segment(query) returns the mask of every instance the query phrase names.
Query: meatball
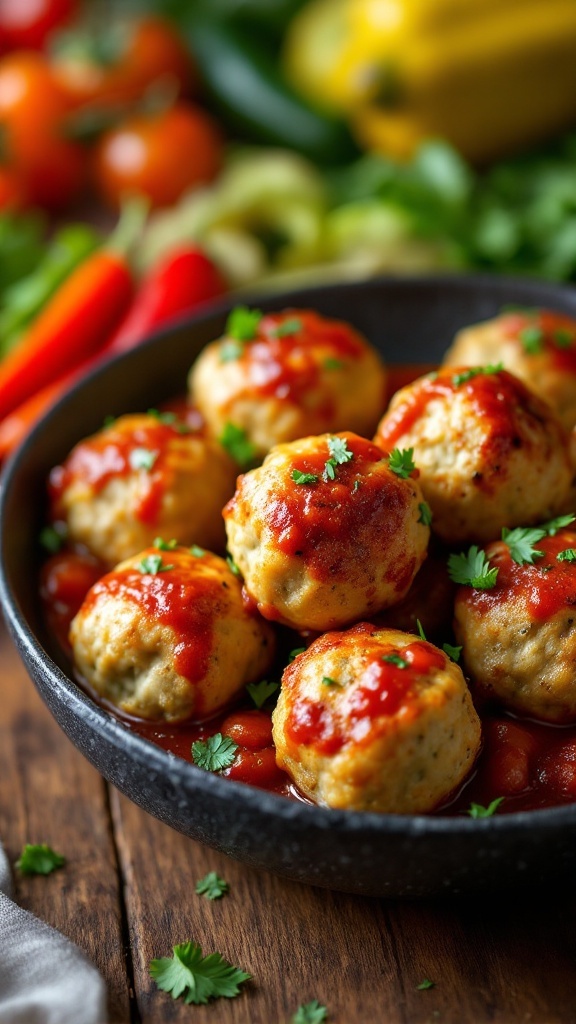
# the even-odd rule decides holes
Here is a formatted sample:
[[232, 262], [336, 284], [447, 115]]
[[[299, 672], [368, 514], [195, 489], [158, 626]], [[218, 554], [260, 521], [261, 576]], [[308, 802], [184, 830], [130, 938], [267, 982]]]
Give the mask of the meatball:
[[529, 309], [506, 312], [488, 321], [464, 328], [456, 336], [444, 359], [445, 366], [473, 366], [500, 362], [552, 405], [566, 429], [570, 430], [576, 423], [576, 320], [564, 314], [547, 310]]
[[225, 706], [249, 683], [256, 680], [269, 669], [274, 654], [274, 638], [269, 625], [244, 607], [240, 582], [224, 560], [199, 548], [159, 550], [152, 547], [121, 563], [91, 588], [71, 625], [70, 636], [76, 669], [98, 695], [125, 714], [157, 722], [173, 722], [206, 719]]
[[448, 368], [421, 378], [397, 392], [379, 426], [375, 440], [387, 452], [397, 446], [413, 448], [423, 493], [432, 510], [432, 530], [447, 543], [492, 540], [499, 536], [502, 528], [534, 523], [551, 517], [565, 508], [573, 475], [567, 434], [548, 404], [507, 371], [489, 367], [457, 369]]
[[152, 543], [157, 535], [176, 539], [183, 544], [194, 543], [219, 551], [226, 546], [221, 510], [234, 491], [237, 467], [217, 442], [188, 430], [183, 422], [167, 417], [141, 414], [124, 416], [76, 446], [63, 464], [52, 471], [50, 479], [53, 519], [65, 521], [71, 541], [85, 546], [110, 567]]
[[410, 633], [419, 633], [419, 628], [425, 631], [426, 638], [435, 642], [446, 641], [451, 636], [454, 601], [456, 586], [449, 577], [447, 565], [447, 550], [439, 545], [433, 544], [429, 547], [427, 557], [417, 574], [405, 598], [388, 609], [372, 617], [371, 621], [379, 627], [386, 627]]
[[278, 762], [304, 794], [320, 804], [343, 809], [409, 814], [430, 811], [446, 800], [470, 771], [480, 747], [480, 724], [461, 670], [432, 644], [396, 630], [380, 629], [362, 622], [346, 632], [325, 633], [293, 661], [284, 672], [280, 697], [272, 720]]
[[[386, 374], [378, 354], [356, 330], [346, 323], [328, 319], [315, 312], [304, 310], [291, 310], [265, 315], [239, 310], [230, 316], [226, 335], [205, 349], [191, 369], [189, 381], [190, 393], [214, 435], [220, 437], [229, 422], [243, 431], [254, 449], [255, 457], [261, 459], [272, 446], [309, 434], [348, 429], [361, 434], [372, 435], [385, 403]], [[243, 313], [253, 318], [240, 324], [233, 317]]]
[[228, 547], [245, 580], [245, 588], [264, 616], [295, 628], [319, 631], [349, 624], [397, 602], [404, 596], [425, 557], [430, 533], [422, 514], [423, 499], [417, 479], [392, 472], [388, 459], [376, 445], [351, 433], [303, 438], [272, 449], [261, 467], [240, 476], [236, 493], [224, 510]]
[[533, 563], [515, 561], [513, 556], [522, 559], [522, 552], [504, 541], [495, 541], [484, 550], [490, 565], [498, 570], [495, 584], [489, 589], [478, 589], [464, 585], [458, 588], [455, 605], [455, 630], [457, 641], [463, 648], [463, 663], [479, 693], [513, 710], [543, 721], [564, 723], [576, 721], [576, 530], [563, 529], [536, 542]]

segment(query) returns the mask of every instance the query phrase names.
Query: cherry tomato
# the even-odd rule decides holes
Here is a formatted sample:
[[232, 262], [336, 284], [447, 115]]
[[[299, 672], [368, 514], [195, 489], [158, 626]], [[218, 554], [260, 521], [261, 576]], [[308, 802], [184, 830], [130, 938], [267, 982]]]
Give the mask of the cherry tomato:
[[52, 59], [53, 69], [58, 80], [78, 107], [87, 104], [128, 104], [139, 100], [150, 85], [159, 80], [169, 80], [178, 93], [190, 93], [195, 85], [196, 77], [191, 58], [178, 34], [169, 22], [157, 17], [147, 17], [136, 20], [121, 20], [110, 26], [104, 26], [101, 36], [84, 35], [79, 32], [63, 38], [60, 46], [55, 48]]
[[272, 723], [269, 715], [257, 710], [248, 710], [244, 711], [238, 711], [228, 716], [223, 723], [221, 729], [222, 734], [229, 737], [240, 745], [253, 751], [259, 750], [272, 744]]
[[276, 764], [275, 751], [274, 747], [266, 747], [257, 751], [240, 748], [237, 752], [233, 764], [223, 772], [225, 776], [236, 781], [240, 781], [263, 788], [269, 788], [282, 782], [285, 776]]
[[3, 167], [16, 175], [29, 202], [55, 209], [64, 207], [78, 192], [84, 179], [85, 157], [82, 146], [66, 138], [65, 118], [69, 111], [68, 101], [53, 77], [43, 57], [31, 51], [22, 51], [3, 58], [0, 62], [0, 135], [2, 140], [1, 161]]
[[5, 48], [10, 50], [29, 49], [42, 49], [49, 35], [56, 29], [60, 28], [72, 19], [78, 8], [77, 0], [0, 0], [0, 37]]
[[148, 197], [152, 206], [162, 206], [174, 204], [185, 191], [211, 181], [220, 169], [222, 157], [222, 141], [219, 129], [211, 117], [199, 108], [188, 104], [178, 103], [167, 110], [158, 113], [136, 115], [103, 136], [95, 150], [93, 169], [96, 186], [102, 197], [115, 208], [127, 194], [138, 193]]
[[43, 566], [41, 576], [41, 595], [51, 627], [56, 633], [61, 644], [66, 648], [70, 623], [80, 608], [88, 591], [104, 573], [105, 567], [94, 557], [64, 550], [51, 556]]

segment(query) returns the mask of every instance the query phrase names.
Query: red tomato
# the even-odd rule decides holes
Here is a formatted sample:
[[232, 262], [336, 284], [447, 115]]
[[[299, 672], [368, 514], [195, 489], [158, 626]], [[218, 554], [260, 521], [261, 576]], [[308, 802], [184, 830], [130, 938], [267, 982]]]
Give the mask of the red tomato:
[[234, 712], [226, 718], [221, 727], [222, 734], [231, 738], [238, 744], [253, 751], [259, 750], [272, 744], [272, 723], [269, 715], [257, 710], [248, 710]]
[[105, 567], [94, 557], [67, 551], [62, 551], [50, 557], [43, 567], [41, 575], [41, 595], [51, 627], [56, 633], [62, 646], [67, 646], [70, 623], [80, 608], [88, 591], [104, 573]]
[[93, 168], [96, 186], [102, 197], [113, 207], [117, 207], [126, 195], [137, 193], [147, 196], [152, 206], [164, 206], [174, 204], [185, 191], [211, 181], [220, 169], [223, 149], [221, 134], [214, 120], [200, 108], [185, 103], [179, 103], [160, 113], [135, 115], [104, 135], [95, 149]]
[[60, 28], [69, 21], [76, 12], [78, 7], [76, 0], [0, 0], [0, 36], [6, 49], [14, 50], [25, 49], [42, 49], [48, 37], [55, 29]]
[[71, 45], [64, 45], [55, 51], [52, 58], [53, 69], [57, 78], [78, 107], [87, 104], [131, 103], [138, 101], [149, 86], [159, 80], [169, 80], [176, 88], [178, 93], [189, 93], [195, 83], [196, 77], [191, 58], [178, 34], [169, 22], [157, 17], [148, 17], [135, 20], [124, 20], [103, 28], [101, 38], [91, 35], [85, 38], [80, 32], [71, 37]]
[[276, 764], [275, 751], [274, 747], [266, 747], [260, 750], [254, 751], [241, 748], [237, 751], [233, 764], [223, 772], [226, 777], [238, 781], [244, 782], [257, 787], [268, 788], [281, 783], [285, 777]]
[[51, 208], [63, 208], [77, 194], [84, 179], [85, 157], [82, 147], [65, 137], [65, 118], [69, 110], [68, 101], [53, 77], [47, 64], [40, 54], [22, 51], [3, 58], [0, 62], [0, 133], [2, 137], [2, 165], [16, 175], [29, 202]]

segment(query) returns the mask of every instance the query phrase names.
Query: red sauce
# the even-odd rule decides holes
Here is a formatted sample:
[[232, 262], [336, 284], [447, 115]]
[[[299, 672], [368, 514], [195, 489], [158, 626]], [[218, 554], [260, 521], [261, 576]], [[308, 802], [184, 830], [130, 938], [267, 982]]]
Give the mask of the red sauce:
[[66, 550], [55, 554], [45, 562], [41, 570], [40, 591], [49, 627], [54, 632], [61, 647], [65, 650], [69, 651], [68, 636], [70, 623], [80, 608], [88, 591], [105, 574], [106, 568], [98, 559], [90, 555]]
[[503, 337], [515, 340], [523, 352], [527, 351], [522, 339], [523, 332], [535, 328], [539, 335], [534, 345], [536, 355], [543, 351], [550, 357], [554, 366], [561, 371], [576, 375], [576, 321], [566, 315], [551, 310], [521, 310], [503, 314], [500, 320]]
[[534, 564], [517, 564], [512, 558], [508, 546], [499, 540], [488, 545], [485, 550], [491, 566], [499, 568], [495, 586], [487, 590], [464, 588], [460, 589], [458, 599], [481, 614], [505, 601], [512, 607], [515, 600], [535, 620], [544, 621], [557, 614], [563, 608], [570, 608], [576, 614], [576, 562], [558, 560], [557, 555], [567, 549], [576, 548], [576, 532], [565, 528], [552, 537], [545, 537], [535, 545], [538, 550], [544, 552], [543, 556], [535, 559]]
[[[536, 401], [524, 384], [505, 370], [490, 374], [480, 373], [458, 384], [458, 375], [467, 372], [465, 368], [454, 368], [450, 367], [417, 381], [411, 389], [406, 391], [398, 405], [383, 418], [378, 429], [377, 442], [384, 450], [390, 451], [411, 431], [418, 419], [423, 416], [428, 405], [432, 400], [449, 398], [457, 391], [462, 391], [473, 410], [476, 418], [483, 425], [485, 436], [479, 450], [491, 476], [500, 473], [500, 462], [512, 448], [519, 447], [527, 442], [526, 432], [516, 410], [521, 408], [529, 415]], [[483, 477], [476, 480], [477, 485], [489, 491], [492, 485], [487, 472]]]
[[[55, 517], [58, 518], [63, 492], [76, 480], [80, 480], [95, 494], [101, 492], [112, 479], [129, 476], [139, 472], [142, 486], [134, 511], [135, 516], [143, 522], [153, 524], [158, 521], [164, 493], [169, 489], [171, 474], [167, 464], [167, 457], [177, 438], [182, 436], [182, 427], [189, 429], [187, 424], [180, 421], [174, 424], [164, 423], [153, 417], [136, 416], [121, 420], [76, 446], [64, 464], [55, 468], [50, 475], [50, 494]], [[139, 448], [149, 455], [151, 465], [138, 468], [133, 465], [133, 460], [138, 459]]]
[[[238, 356], [246, 370], [250, 393], [255, 396], [276, 398], [308, 407], [311, 396], [318, 397], [317, 384], [324, 374], [344, 369], [346, 364], [357, 360], [366, 350], [366, 342], [351, 326], [343, 322], [327, 319], [312, 311], [294, 309], [265, 315], [260, 320], [255, 338], [243, 344]], [[324, 395], [321, 405], [312, 410], [324, 418], [333, 415], [334, 405], [331, 397]], [[222, 343], [230, 343], [231, 339], [224, 337]], [[294, 331], [288, 329], [294, 324]]]

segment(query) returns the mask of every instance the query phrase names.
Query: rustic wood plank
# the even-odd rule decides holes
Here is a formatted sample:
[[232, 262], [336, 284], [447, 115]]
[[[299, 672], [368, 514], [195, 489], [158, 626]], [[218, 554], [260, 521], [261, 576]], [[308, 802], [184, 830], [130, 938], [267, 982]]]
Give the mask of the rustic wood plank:
[[39, 698], [3, 626], [0, 630], [1, 700], [0, 733], [0, 835], [10, 861], [14, 862], [26, 842], [45, 842], [67, 857], [66, 868], [46, 877], [15, 877], [17, 902], [73, 940], [88, 956], [105, 977], [109, 996], [109, 1024], [127, 1024], [130, 1020], [129, 985], [126, 970], [118, 867], [109, 811], [107, 787], [101, 777], [76, 750], [60, 730]]
[[[171, 955], [173, 944], [190, 940], [198, 942], [206, 953], [216, 951], [254, 976], [239, 998], [193, 1009], [196, 1024], [288, 1024], [298, 1005], [316, 998], [330, 1008], [329, 1024], [364, 1022], [395, 1024], [576, 1024], [574, 993], [574, 950], [576, 946], [576, 890], [537, 895], [531, 892], [410, 903], [366, 899], [314, 889], [247, 868], [168, 829], [116, 793], [111, 798], [119, 851], [127, 886], [126, 897], [135, 965], [135, 985], [143, 1024], [177, 1024], [190, 1020], [191, 1009], [156, 989], [147, 972], [151, 958]], [[231, 893], [215, 903], [194, 894], [195, 882], [211, 869], [229, 881]], [[426, 977], [435, 983], [429, 991], [417, 988]]]

